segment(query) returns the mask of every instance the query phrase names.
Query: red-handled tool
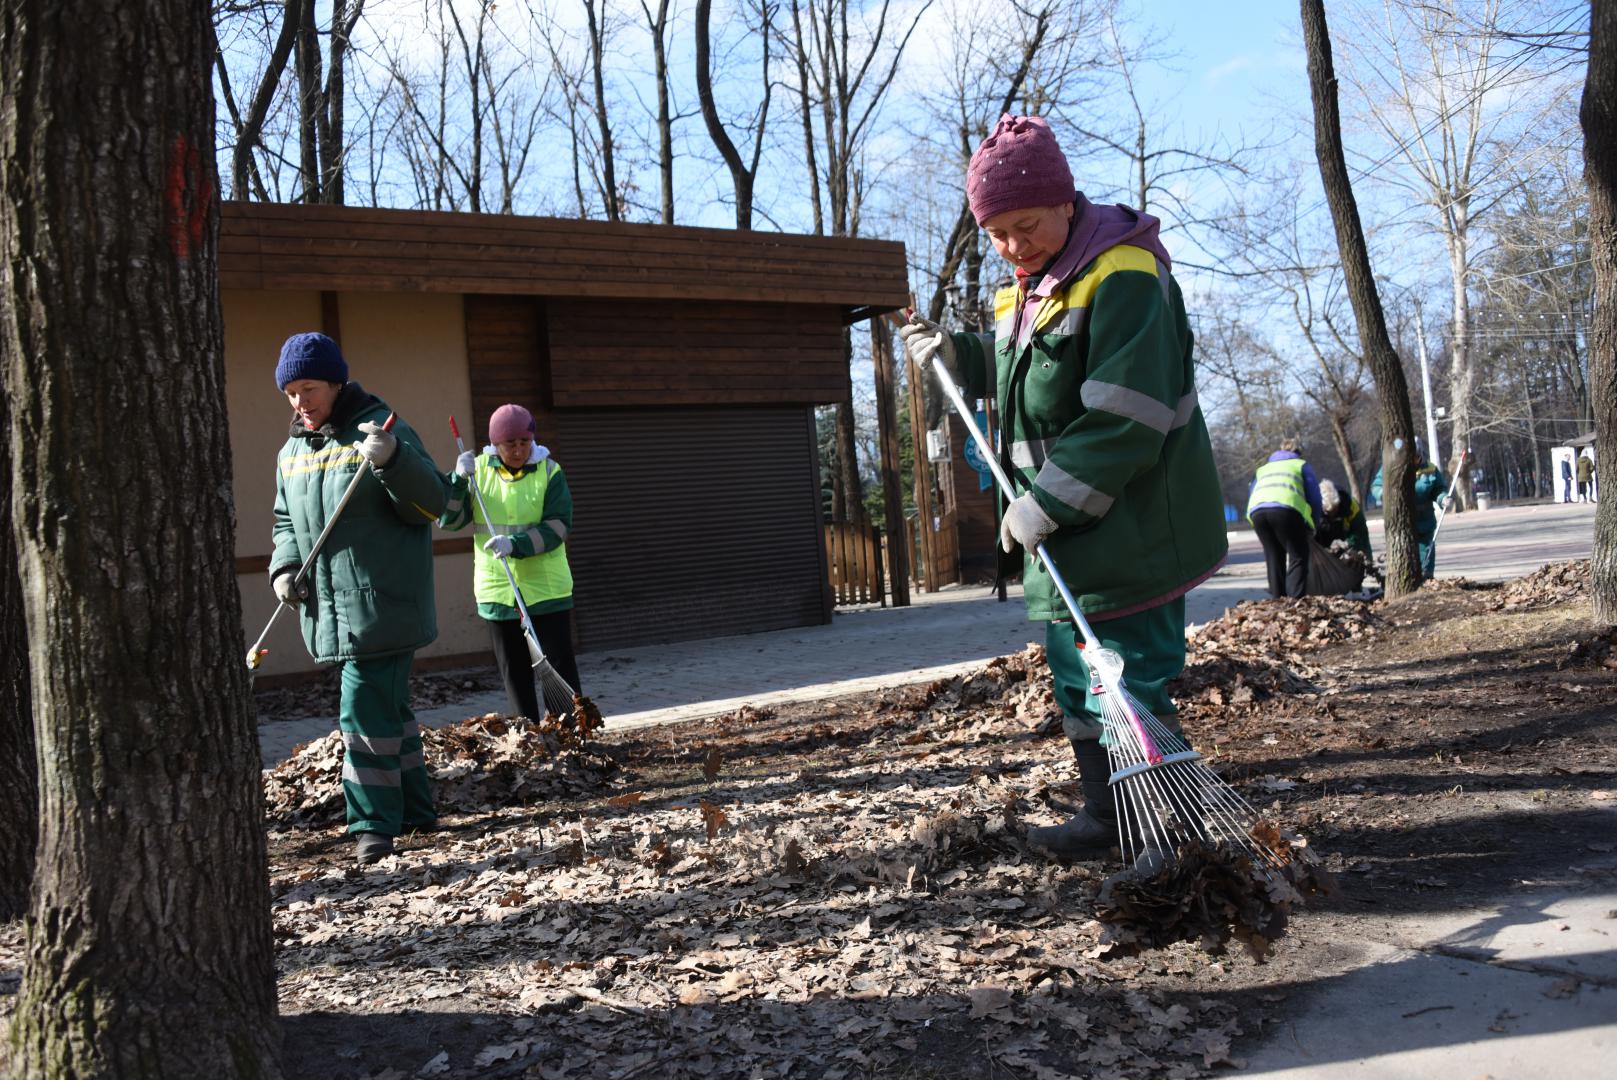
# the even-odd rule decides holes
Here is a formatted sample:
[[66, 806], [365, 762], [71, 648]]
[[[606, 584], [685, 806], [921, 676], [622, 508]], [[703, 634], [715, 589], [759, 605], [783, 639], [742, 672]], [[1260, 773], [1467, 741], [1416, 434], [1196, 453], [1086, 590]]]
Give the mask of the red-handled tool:
[[[507, 557], [503, 555], [495, 555], [506, 575], [520, 620], [535, 676], [547, 710], [563, 718], [570, 716], [576, 691], [551, 665], [543, 650]], [[493, 535], [494, 528], [476, 480], [475, 474], [467, 479], [483, 521]], [[464, 454], [466, 450], [455, 418], [451, 415], [449, 419], [458, 454]]]

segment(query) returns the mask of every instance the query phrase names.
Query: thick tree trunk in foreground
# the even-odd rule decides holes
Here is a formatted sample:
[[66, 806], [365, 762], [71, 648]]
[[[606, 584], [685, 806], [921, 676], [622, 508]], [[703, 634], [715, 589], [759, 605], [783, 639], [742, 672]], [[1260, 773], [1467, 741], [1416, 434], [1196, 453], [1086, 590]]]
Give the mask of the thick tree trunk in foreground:
[[1402, 365], [1390, 342], [1345, 161], [1341, 135], [1338, 95], [1323, 0], [1301, 0], [1301, 14], [1315, 121], [1317, 158], [1335, 229], [1348, 293], [1353, 307], [1360, 343], [1376, 384], [1382, 429], [1383, 495], [1385, 510], [1386, 589], [1389, 596], [1403, 595], [1420, 587], [1419, 558], [1413, 511], [1414, 431]]
[[1595, 282], [1594, 311], [1590, 327], [1590, 397], [1596, 434], [1597, 474], [1605, 489], [1597, 506], [1593, 558], [1594, 618], [1600, 625], [1617, 625], [1617, 498], [1610, 496], [1617, 473], [1617, 4], [1611, 0], [1595, 0], [1591, 6], [1589, 59], [1579, 118], [1584, 134], [1585, 177], [1590, 197], [1589, 232]]
[[8, 404], [17, 552], [30, 636], [33, 702], [42, 771], [36, 877], [26, 928], [25, 967], [11, 1034], [12, 1069], [21, 1077], [277, 1077], [279, 1044], [257, 744], [251, 720], [237, 592], [217, 270], [217, 202], [209, 8], [179, 0], [108, 0], [65, 7], [50, 0], [11, 0], [0, 20], [0, 348]]
[[[22, 593], [11, 526], [11, 497], [0, 494], [0, 656], [7, 658], [0, 666], [0, 923], [21, 917], [27, 909], [32, 879], [37, 832], [37, 770], [33, 737], [27, 633]], [[5, 405], [0, 399], [0, 477], [9, 476], [8, 442], [4, 437]]]

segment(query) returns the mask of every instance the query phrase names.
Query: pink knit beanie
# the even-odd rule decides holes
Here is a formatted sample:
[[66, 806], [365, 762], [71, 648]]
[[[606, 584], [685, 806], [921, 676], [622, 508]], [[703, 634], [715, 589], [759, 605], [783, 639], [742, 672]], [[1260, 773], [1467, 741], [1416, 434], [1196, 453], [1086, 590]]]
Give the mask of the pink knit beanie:
[[1075, 201], [1076, 189], [1069, 167], [1048, 124], [1041, 118], [1005, 114], [972, 156], [967, 173], [967, 192], [970, 208], [978, 224], [1006, 211], [1059, 205]]
[[525, 436], [532, 436], [536, 430], [534, 418], [528, 410], [516, 404], [505, 404], [494, 410], [489, 423], [489, 432], [490, 442], [495, 445]]

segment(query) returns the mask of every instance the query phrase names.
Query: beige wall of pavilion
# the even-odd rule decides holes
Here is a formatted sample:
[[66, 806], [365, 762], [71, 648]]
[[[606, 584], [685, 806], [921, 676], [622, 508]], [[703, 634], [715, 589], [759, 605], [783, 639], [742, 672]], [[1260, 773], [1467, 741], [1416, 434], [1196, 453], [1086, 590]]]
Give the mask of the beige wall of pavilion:
[[[440, 469], [450, 469], [455, 455], [447, 419], [452, 412], [469, 429], [471, 410], [462, 298], [459, 294], [380, 293], [340, 295], [338, 309], [342, 348], [353, 379], [390, 404], [415, 429]], [[281, 343], [291, 334], [321, 327], [319, 292], [225, 290], [223, 294], [227, 405], [231, 427], [238, 558], [270, 554], [275, 456], [286, 437], [291, 412], [274, 386], [273, 372]], [[439, 640], [416, 655], [421, 658], [487, 651], [489, 643], [471, 597], [471, 554], [440, 555], [434, 560]], [[294, 624], [284, 615], [265, 644], [270, 650], [260, 670], [265, 676], [315, 670]], [[246, 643], [255, 640], [274, 611], [274, 600], [264, 573], [239, 574]], [[434, 529], [434, 540], [458, 535]]]

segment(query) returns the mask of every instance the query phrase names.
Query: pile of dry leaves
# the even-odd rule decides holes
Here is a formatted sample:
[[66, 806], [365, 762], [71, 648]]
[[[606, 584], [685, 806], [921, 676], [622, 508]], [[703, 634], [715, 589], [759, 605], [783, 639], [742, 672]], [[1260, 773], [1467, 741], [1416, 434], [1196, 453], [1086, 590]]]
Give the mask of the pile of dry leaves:
[[1374, 635], [1380, 620], [1371, 606], [1363, 601], [1341, 597], [1312, 597], [1243, 601], [1216, 619], [1188, 630], [1187, 641], [1191, 663], [1210, 655], [1251, 660], [1279, 659], [1301, 670], [1306, 668], [1302, 655], [1326, 645], [1348, 640], [1364, 640]]
[[[554, 715], [537, 722], [489, 713], [423, 732], [423, 745], [440, 813], [472, 813], [591, 793], [600, 789], [618, 769], [617, 763], [587, 736], [600, 725], [599, 714], [586, 699], [579, 726], [565, 726]], [[265, 773], [264, 784], [268, 817], [280, 825], [324, 826], [342, 822], [344, 811], [341, 781], [343, 750], [342, 735], [336, 732], [299, 747], [290, 758]]]
[[1254, 841], [1272, 857], [1272, 865], [1256, 861], [1248, 854], [1224, 845], [1185, 844], [1175, 861], [1150, 874], [1128, 869], [1105, 880], [1097, 899], [1097, 916], [1107, 929], [1103, 939], [1109, 955], [1130, 955], [1190, 940], [1215, 953], [1226, 947], [1232, 938], [1241, 942], [1256, 961], [1266, 960], [1287, 927], [1293, 906], [1312, 896], [1334, 894], [1335, 880], [1303, 839], [1261, 820], [1253, 830]]
[[1506, 583], [1488, 600], [1487, 611], [1526, 611], [1558, 606], [1584, 599], [1590, 595], [1591, 579], [1591, 561], [1583, 559], [1545, 565], [1533, 573]]
[[958, 676], [941, 679], [906, 692], [896, 700], [898, 707], [911, 710], [927, 709], [942, 717], [975, 723], [1006, 721], [1022, 727], [1044, 730], [1059, 730], [1061, 711], [1055, 700], [1044, 646], [1030, 643], [1023, 651], [990, 660], [983, 667]]

